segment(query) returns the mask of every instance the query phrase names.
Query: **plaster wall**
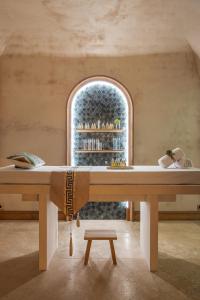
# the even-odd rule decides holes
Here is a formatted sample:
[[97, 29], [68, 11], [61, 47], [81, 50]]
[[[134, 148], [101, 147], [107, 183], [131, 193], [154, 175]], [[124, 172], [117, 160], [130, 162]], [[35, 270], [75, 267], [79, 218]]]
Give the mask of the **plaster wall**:
[[[62, 58], [46, 56], [19, 56], [15, 55], [1, 56], [0, 62], [0, 156], [4, 157], [11, 153], [19, 151], [29, 151], [37, 154], [43, 158], [47, 164], [56, 165], [64, 165], [66, 160], [66, 102], [71, 89], [80, 81], [89, 76], [98, 75], [110, 76], [124, 84], [129, 91], [133, 99], [134, 107], [134, 164], [157, 164], [157, 159], [164, 154], [165, 150], [179, 146], [183, 148], [188, 157], [192, 159], [195, 166], [200, 166], [200, 82], [194, 57], [192, 53], [167, 54], [121, 57], [111, 57]], [[189, 201], [180, 196], [176, 203], [161, 204], [161, 210], [196, 210], [197, 203], [200, 201], [199, 197], [193, 197]], [[37, 209], [37, 203], [23, 203], [20, 196], [5, 197], [0, 196], [6, 210]]]
[[199, 80], [200, 78], [200, 57], [196, 54], [194, 53], [195, 60], [197, 69], [197, 72], [199, 76]]

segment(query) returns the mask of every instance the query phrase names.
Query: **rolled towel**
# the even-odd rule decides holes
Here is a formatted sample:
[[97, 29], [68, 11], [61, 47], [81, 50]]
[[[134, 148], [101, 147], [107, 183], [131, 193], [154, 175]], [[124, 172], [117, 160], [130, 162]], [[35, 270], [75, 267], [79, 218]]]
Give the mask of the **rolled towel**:
[[180, 159], [184, 159], [185, 158], [185, 154], [183, 150], [180, 148], [176, 148], [172, 150], [172, 155], [174, 159], [174, 160], [179, 161]]
[[179, 168], [180, 169], [185, 168], [185, 161], [187, 161], [183, 158], [180, 159], [175, 161], [174, 162], [174, 166], [175, 168]]
[[180, 160], [180, 167], [183, 163], [184, 166], [184, 164], [182, 160], [185, 160], [185, 155], [184, 151], [180, 148], [174, 148], [176, 149], [166, 151], [166, 155], [162, 156], [158, 161], [159, 165], [164, 168], [166, 168], [172, 165], [175, 161], [179, 162]]
[[158, 163], [161, 167], [166, 168], [170, 166], [172, 163], [173, 165], [174, 160], [169, 156], [167, 155], [165, 155], [161, 157], [158, 161]]

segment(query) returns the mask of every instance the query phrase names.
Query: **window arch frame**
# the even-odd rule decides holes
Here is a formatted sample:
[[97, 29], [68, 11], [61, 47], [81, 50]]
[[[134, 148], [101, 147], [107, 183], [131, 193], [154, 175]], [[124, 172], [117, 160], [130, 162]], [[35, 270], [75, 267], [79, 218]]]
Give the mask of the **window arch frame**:
[[81, 88], [89, 83], [96, 81], [104, 81], [112, 84], [121, 90], [121, 91], [124, 95], [126, 100], [127, 100], [128, 110], [128, 159], [128, 165], [133, 165], [134, 163], [134, 149], [133, 147], [134, 143], [133, 136], [134, 128], [133, 101], [131, 96], [129, 92], [125, 86], [121, 83], [113, 78], [105, 76], [91, 76], [81, 81], [77, 84], [74, 86], [69, 95], [67, 101], [67, 111], [66, 130], [67, 134], [66, 145], [66, 161], [67, 165], [71, 166], [71, 124], [72, 114], [71, 109], [72, 111], [72, 105], [74, 98], [74, 97], [80, 88]]

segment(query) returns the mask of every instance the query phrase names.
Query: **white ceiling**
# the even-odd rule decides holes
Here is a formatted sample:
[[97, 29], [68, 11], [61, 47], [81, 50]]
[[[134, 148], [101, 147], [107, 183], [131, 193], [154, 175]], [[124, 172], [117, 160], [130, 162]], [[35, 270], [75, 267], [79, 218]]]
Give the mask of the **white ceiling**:
[[47, 55], [76, 56], [83, 56], [87, 55], [96, 56], [118, 56], [157, 53], [162, 53], [186, 51], [192, 46], [196, 52], [200, 51], [200, 0], [0, 0], [0, 54], [20, 53], [25, 54], [39, 53]]

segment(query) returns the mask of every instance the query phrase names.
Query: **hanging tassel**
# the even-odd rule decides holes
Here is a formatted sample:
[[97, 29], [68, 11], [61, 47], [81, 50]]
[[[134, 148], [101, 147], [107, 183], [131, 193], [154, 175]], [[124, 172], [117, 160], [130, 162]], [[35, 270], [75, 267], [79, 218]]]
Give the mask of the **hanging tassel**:
[[79, 211], [77, 214], [76, 222], [76, 226], [79, 227], [80, 227], [80, 220]]
[[69, 245], [69, 256], [72, 256], [73, 254], [73, 245], [72, 230], [72, 221], [73, 221], [72, 219], [69, 223], [70, 238]]
[[70, 238], [69, 251], [69, 255], [72, 256], [73, 254], [73, 243], [72, 236], [72, 232], [70, 232]]

